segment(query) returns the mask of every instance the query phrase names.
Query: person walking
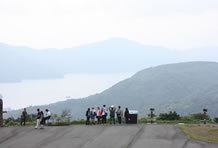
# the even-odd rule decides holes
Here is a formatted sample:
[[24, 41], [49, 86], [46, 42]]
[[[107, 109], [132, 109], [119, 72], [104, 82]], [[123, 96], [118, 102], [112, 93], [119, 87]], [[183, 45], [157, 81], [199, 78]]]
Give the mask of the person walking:
[[97, 107], [97, 116], [98, 124], [101, 124], [101, 111], [100, 107]]
[[101, 110], [102, 120], [102, 124], [106, 124], [107, 112], [106, 104], [105, 106], [104, 104]]
[[41, 114], [40, 123], [40, 129], [44, 129], [45, 121], [45, 119], [43, 111], [41, 111], [40, 114]]
[[115, 126], [115, 115], [116, 109], [113, 105], [109, 108], [110, 114], [110, 124], [112, 124], [112, 121]]
[[27, 112], [25, 107], [24, 110], [21, 115], [21, 126], [25, 125], [24, 126], [26, 125]]
[[46, 112], [45, 115], [45, 122], [48, 123], [48, 122], [51, 117], [51, 112], [47, 109], [44, 111]]
[[89, 125], [90, 123], [90, 108], [88, 108], [88, 110], [86, 112], [86, 116], [87, 120], [86, 121], [86, 125]]
[[40, 109], [37, 109], [37, 119], [35, 129], [38, 129], [40, 124], [41, 116], [41, 114]]
[[120, 105], [119, 107], [118, 105], [118, 110], [116, 112], [119, 125], [120, 124], [122, 123], [123, 112]]
[[90, 113], [91, 120], [91, 124], [95, 124], [96, 111], [93, 106]]
[[125, 110], [125, 114], [124, 112], [125, 116], [124, 114], [125, 118], [125, 123], [128, 123], [129, 113], [129, 111], [127, 107]]

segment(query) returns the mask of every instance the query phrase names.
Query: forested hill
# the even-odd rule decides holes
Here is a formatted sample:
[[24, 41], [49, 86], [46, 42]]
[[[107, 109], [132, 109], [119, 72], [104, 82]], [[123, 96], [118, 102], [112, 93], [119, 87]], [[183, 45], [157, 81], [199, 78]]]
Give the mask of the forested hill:
[[[73, 119], [78, 119], [85, 118], [85, 110], [89, 107], [93, 107], [102, 106], [103, 104], [110, 105], [118, 105], [139, 111], [140, 117], [145, 116], [149, 111], [150, 106], [155, 108], [155, 113], [171, 111], [177, 111], [178, 113], [187, 115], [193, 113], [201, 112], [203, 108], [208, 108], [210, 116], [218, 116], [218, 63], [214, 62], [188, 62], [186, 63], [181, 63], [165, 65], [149, 68], [138, 72], [130, 78], [120, 82], [99, 94], [80, 99], [63, 101], [48, 105], [41, 106], [29, 107], [27, 109], [29, 113], [35, 113], [37, 107], [42, 109], [49, 108], [51, 112], [60, 114], [65, 109], [69, 109], [72, 113]], [[13, 116], [17, 117], [21, 112], [21, 110], [8, 112], [7, 116]]]

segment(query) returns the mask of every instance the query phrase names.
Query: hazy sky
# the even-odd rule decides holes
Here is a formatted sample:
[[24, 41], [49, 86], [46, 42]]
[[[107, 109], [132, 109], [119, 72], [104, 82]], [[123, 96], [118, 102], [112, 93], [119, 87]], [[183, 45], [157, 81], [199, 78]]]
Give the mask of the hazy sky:
[[22, 45], [37, 48], [62, 48], [76, 46], [114, 37], [122, 37], [140, 42], [146, 44], [158, 45], [170, 48], [178, 48], [176, 49], [190, 48], [206, 46], [218, 46], [218, 1], [216, 0], [0, 0], [0, 42], [16, 45]]

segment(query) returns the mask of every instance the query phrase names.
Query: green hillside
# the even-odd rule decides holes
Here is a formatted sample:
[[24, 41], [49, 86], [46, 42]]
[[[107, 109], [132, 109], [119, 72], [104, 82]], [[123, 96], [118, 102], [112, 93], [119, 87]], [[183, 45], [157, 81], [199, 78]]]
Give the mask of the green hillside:
[[[108, 89], [99, 94], [94, 95], [86, 98], [74, 100], [68, 100], [44, 106], [29, 107], [27, 109], [29, 113], [34, 113], [37, 107], [43, 109], [48, 108], [54, 113], [60, 114], [64, 109], [68, 109], [72, 111], [73, 119], [78, 119], [85, 118], [85, 110], [89, 107], [93, 107], [102, 106], [103, 104], [110, 105], [120, 105], [123, 107], [128, 107], [129, 109], [138, 110], [141, 117], [146, 115], [149, 111], [150, 106], [155, 108], [155, 113], [172, 111], [176, 111], [183, 115], [187, 115], [192, 113], [201, 112], [203, 108], [209, 108], [209, 114], [213, 117], [218, 115], [218, 63], [212, 62], [188, 62], [186, 63], [182, 63], [165, 65], [149, 68], [141, 71], [137, 73], [130, 78], [120, 82]], [[7, 116], [13, 116], [17, 117], [21, 113], [20, 109], [19, 111], [13, 111], [8, 113]]]

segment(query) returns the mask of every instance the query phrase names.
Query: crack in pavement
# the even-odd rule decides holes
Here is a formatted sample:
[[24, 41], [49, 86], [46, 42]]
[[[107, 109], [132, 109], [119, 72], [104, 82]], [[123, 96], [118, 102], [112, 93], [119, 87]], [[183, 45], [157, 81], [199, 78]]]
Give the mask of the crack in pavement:
[[58, 139], [59, 139], [65, 135], [70, 132], [75, 128], [73, 126], [68, 128], [64, 130], [63, 129], [65, 128], [60, 128], [60, 129], [55, 131], [55, 133], [51, 136], [47, 138], [46, 138], [35, 147], [40, 148], [38, 147], [42, 148], [52, 143], [53, 142], [54, 142]]
[[132, 148], [135, 143], [136, 143], [137, 139], [138, 138], [143, 134], [144, 130], [145, 124], [143, 124], [142, 127], [140, 127], [136, 134], [132, 137], [129, 143], [125, 146], [122, 148]]
[[[18, 135], [21, 135], [26, 133], [27, 131], [22, 129], [23, 128], [15, 128], [17, 129], [13, 129], [9, 135], [9, 136], [4, 137], [0, 140], [0, 144], [2, 144], [10, 140]], [[32, 131], [32, 129], [28, 129], [28, 132], [31, 131]]]
[[105, 127], [101, 127], [101, 130], [98, 132], [93, 136], [91, 136], [93, 137], [87, 140], [85, 141], [87, 142], [85, 142], [78, 146], [80, 147], [77, 148], [82, 148], [86, 145], [88, 145], [86, 144], [92, 141], [93, 141], [98, 137], [104, 132], [106, 128]]

